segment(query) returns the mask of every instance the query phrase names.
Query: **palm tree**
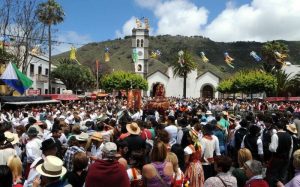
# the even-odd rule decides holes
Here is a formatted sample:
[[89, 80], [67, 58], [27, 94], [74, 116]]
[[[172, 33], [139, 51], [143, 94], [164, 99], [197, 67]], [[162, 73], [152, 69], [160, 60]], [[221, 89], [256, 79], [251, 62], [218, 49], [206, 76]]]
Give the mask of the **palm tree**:
[[[273, 67], [275, 67], [276, 70], [280, 70], [281, 69], [283, 65], [283, 61], [282, 62], [278, 62], [279, 59], [278, 58], [275, 54], [275, 52], [278, 52], [286, 56], [287, 59], [289, 50], [288, 51], [288, 46], [280, 42], [276, 41], [270, 41], [272, 42], [268, 42], [262, 46], [262, 53], [264, 61], [263, 66], [263, 70], [269, 73], [272, 72]], [[285, 59], [281, 59], [283, 60]]]
[[40, 22], [41, 22], [47, 26], [48, 26], [48, 37], [49, 57], [49, 72], [48, 93], [51, 93], [51, 63], [52, 65], [51, 56], [51, 27], [52, 25], [56, 25], [64, 20], [64, 16], [65, 16], [64, 12], [61, 6], [54, 0], [49, 0], [46, 2], [40, 3], [37, 8], [36, 13]]
[[273, 74], [277, 80], [277, 91], [276, 95], [279, 96], [283, 96], [296, 95], [299, 88], [300, 82], [300, 73], [294, 76], [291, 76], [291, 74], [288, 74], [281, 70], [277, 70], [279, 71], [273, 71]]
[[173, 66], [174, 76], [178, 76], [183, 78], [183, 98], [186, 98], [186, 83], [187, 75], [192, 71], [196, 69], [196, 64], [193, 59], [190, 53], [186, 51], [180, 51], [179, 54], [179, 59], [177, 63], [176, 61], [174, 65]]

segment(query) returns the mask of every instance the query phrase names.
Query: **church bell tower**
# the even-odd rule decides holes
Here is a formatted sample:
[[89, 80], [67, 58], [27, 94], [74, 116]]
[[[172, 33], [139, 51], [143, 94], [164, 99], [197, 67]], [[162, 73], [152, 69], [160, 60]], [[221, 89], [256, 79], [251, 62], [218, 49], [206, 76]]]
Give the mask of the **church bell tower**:
[[137, 18], [136, 21], [136, 26], [132, 31], [132, 58], [134, 62], [135, 73], [140, 75], [145, 78], [146, 78], [148, 71], [148, 62], [149, 54], [148, 50], [149, 46], [149, 26], [148, 19], [144, 17], [143, 22]]

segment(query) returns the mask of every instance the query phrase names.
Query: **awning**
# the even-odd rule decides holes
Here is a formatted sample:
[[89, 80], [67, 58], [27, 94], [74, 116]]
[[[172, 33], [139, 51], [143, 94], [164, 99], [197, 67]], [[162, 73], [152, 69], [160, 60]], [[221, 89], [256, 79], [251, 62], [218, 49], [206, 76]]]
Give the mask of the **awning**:
[[106, 93], [97, 93], [97, 97], [105, 97], [109, 95]]
[[13, 105], [20, 105], [35, 104], [40, 104], [55, 103], [60, 103], [60, 101], [58, 100], [43, 100], [41, 101], [25, 101], [21, 102], [23, 101], [19, 102], [4, 102], [4, 104]]
[[55, 100], [68, 101], [76, 100], [80, 100], [80, 99], [77, 95], [69, 94], [46, 94], [42, 96], [49, 96], [53, 99]]
[[291, 101], [300, 101], [300, 97], [269, 97], [265, 99], [267, 101], [272, 102], [276, 102]]

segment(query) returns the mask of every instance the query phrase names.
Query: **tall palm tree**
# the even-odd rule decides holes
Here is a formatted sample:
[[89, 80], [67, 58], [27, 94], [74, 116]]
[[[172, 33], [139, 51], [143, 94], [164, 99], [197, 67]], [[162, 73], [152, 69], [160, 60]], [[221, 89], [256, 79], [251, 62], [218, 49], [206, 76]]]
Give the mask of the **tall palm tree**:
[[186, 82], [187, 76], [191, 71], [195, 70], [197, 66], [192, 57], [190, 53], [186, 51], [181, 51], [179, 55], [179, 59], [173, 66], [174, 76], [182, 77], [184, 81], [183, 82], [183, 98], [186, 98]]
[[286, 59], [288, 57], [288, 53], [289, 51], [288, 46], [283, 43], [276, 41], [270, 41], [272, 42], [268, 42], [262, 46], [262, 53], [264, 61], [263, 63], [263, 67], [264, 71], [268, 72], [268, 73], [272, 72], [273, 67], [275, 67], [276, 70], [280, 70], [282, 68], [283, 64], [282, 62], [278, 62], [278, 58], [275, 54], [275, 52], [280, 52], [278, 53], [286, 55]]
[[51, 27], [52, 25], [56, 25], [64, 20], [64, 16], [65, 16], [64, 12], [61, 6], [54, 0], [49, 0], [46, 2], [40, 3], [37, 8], [36, 13], [40, 22], [41, 22], [47, 26], [48, 26], [48, 37], [49, 57], [49, 71], [48, 93], [51, 93], [51, 63], [52, 65], [51, 56]]

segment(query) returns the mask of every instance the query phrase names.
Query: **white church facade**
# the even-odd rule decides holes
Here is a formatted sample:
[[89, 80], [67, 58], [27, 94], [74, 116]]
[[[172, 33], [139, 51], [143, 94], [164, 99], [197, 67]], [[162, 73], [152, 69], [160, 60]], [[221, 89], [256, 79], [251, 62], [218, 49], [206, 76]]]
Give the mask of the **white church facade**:
[[[218, 76], [209, 71], [198, 75], [196, 69], [187, 75], [186, 90], [186, 96], [194, 98], [200, 97], [211, 98], [218, 98], [218, 93], [216, 89], [219, 83], [220, 79]], [[179, 77], [174, 77], [173, 70], [171, 66], [165, 73], [161, 71], [156, 71], [151, 74], [147, 75], [147, 79], [149, 87], [147, 92], [147, 96], [153, 96], [155, 91], [155, 86], [159, 84], [164, 85], [165, 89], [165, 95], [168, 97], [182, 97], [183, 93], [183, 78]]]
[[[165, 90], [165, 97], [183, 97], [183, 78], [174, 76], [173, 69], [172, 67], [168, 67], [166, 71], [158, 70], [153, 72], [149, 74], [148, 71], [149, 49], [149, 28], [148, 21], [149, 20], [145, 19], [143, 24], [140, 20], [137, 20], [137, 25], [132, 31], [132, 41], [133, 57], [135, 69], [135, 73], [136, 73], [144, 77], [148, 82], [148, 91], [146, 92], [147, 96], [154, 96], [156, 89], [157, 85], [162, 84]], [[212, 98], [218, 98], [219, 94], [216, 89], [221, 79], [220, 77], [209, 71], [199, 74], [195, 70], [188, 74], [186, 84], [186, 97], [199, 98], [197, 97]]]

